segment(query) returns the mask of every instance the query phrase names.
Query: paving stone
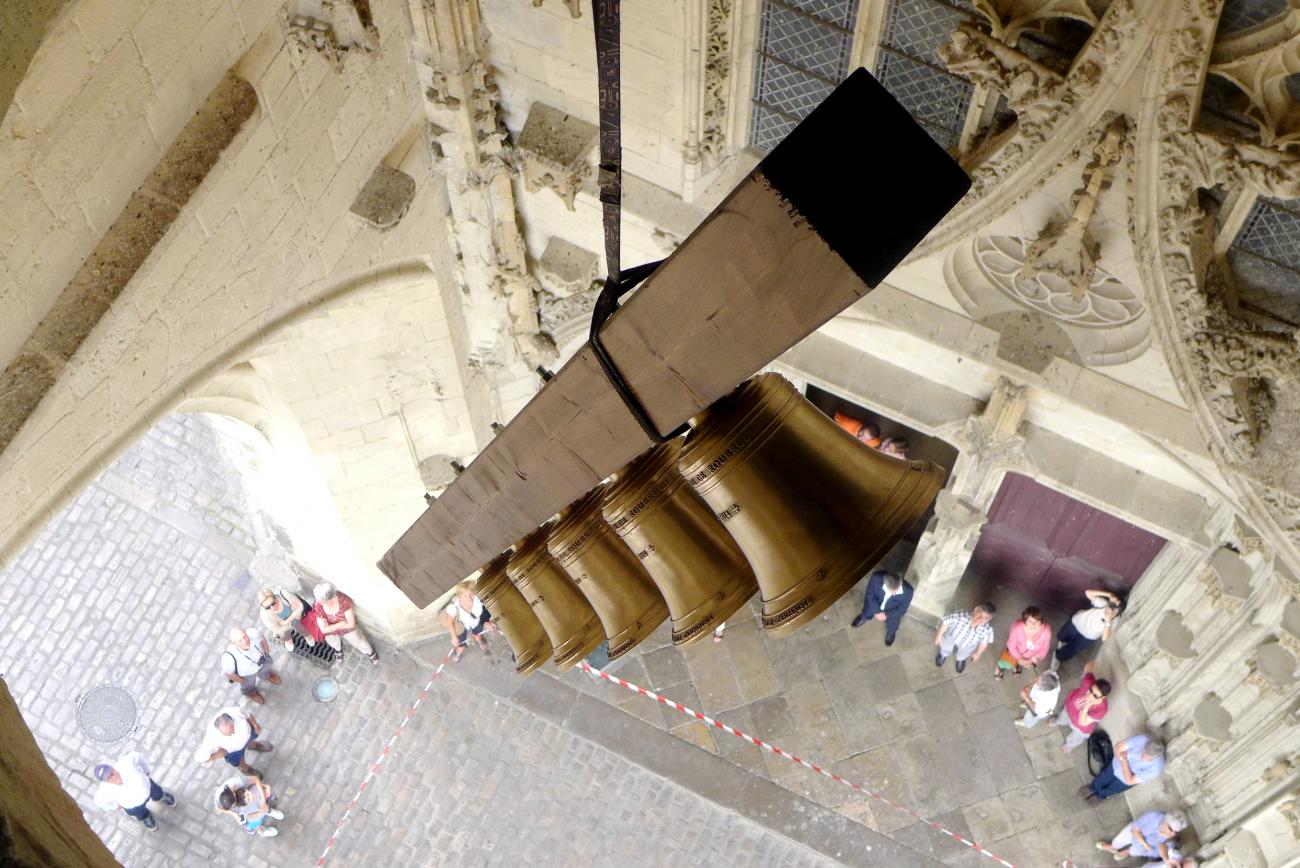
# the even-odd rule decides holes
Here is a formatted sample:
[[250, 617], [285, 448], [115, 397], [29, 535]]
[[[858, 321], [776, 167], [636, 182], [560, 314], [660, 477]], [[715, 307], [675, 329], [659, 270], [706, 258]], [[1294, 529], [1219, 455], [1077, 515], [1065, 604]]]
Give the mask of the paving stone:
[[846, 748], [853, 754], [879, 747], [890, 738], [879, 716], [877, 705], [867, 694], [861, 683], [860, 675], [856, 672], [849, 672], [840, 676], [826, 680], [825, 685], [835, 713], [844, 734]]
[[962, 809], [962, 814], [974, 840], [983, 845], [989, 845], [1011, 835], [1016, 827], [1001, 797], [995, 796]]
[[877, 702], [885, 702], [910, 693], [912, 688], [908, 680], [902, 661], [898, 655], [894, 655], [870, 662], [863, 667], [862, 674], [863, 686], [868, 695]]
[[[913, 803], [910, 787], [901, 768], [897, 752], [891, 747], [883, 747], [855, 755], [835, 765], [836, 773], [898, 804], [909, 805]], [[876, 830], [894, 837], [893, 832], [914, 823], [915, 819], [908, 814], [879, 801], [874, 801], [871, 810]]]
[[682, 684], [690, 680], [690, 672], [682, 652], [674, 646], [669, 645], [643, 654], [641, 658], [651, 687], [658, 691], [664, 688]]
[[932, 721], [925, 717], [915, 694], [907, 693], [889, 702], [882, 703], [877, 706], [878, 715], [881, 722], [881, 730], [886, 741], [893, 742], [925, 732], [932, 722], [937, 726], [948, 728], [954, 725], [965, 725], [959, 721], [942, 718]]

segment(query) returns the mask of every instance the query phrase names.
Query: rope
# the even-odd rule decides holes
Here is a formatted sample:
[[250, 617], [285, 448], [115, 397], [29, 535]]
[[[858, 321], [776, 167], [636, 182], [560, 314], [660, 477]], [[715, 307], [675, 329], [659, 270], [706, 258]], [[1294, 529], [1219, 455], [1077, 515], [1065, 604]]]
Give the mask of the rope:
[[620, 0], [592, 0], [597, 63], [599, 110], [599, 145], [600, 153], [599, 176], [600, 199], [602, 206], [607, 274], [608, 280], [618, 285], [621, 279], [620, 254], [621, 185], [620, 82]]

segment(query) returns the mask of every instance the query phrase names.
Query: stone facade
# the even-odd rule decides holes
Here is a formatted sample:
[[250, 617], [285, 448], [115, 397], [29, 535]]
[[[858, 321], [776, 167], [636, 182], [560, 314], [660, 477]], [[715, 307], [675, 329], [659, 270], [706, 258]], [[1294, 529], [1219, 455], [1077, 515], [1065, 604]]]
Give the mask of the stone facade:
[[[588, 131], [596, 118], [591, 14], [582, 4], [459, 0], [266, 3], [72, 0], [52, 19], [1, 120], [0, 360], [11, 369], [79, 272], [162, 163], [202, 101], [232, 75], [254, 91], [257, 104], [72, 349], [52, 362], [32, 410], [0, 454], [0, 553], [9, 561], [131, 441], [174, 409], [221, 413], [249, 422], [311, 506], [287, 533], [306, 564], [352, 592], [379, 633], [408, 642], [438, 629], [432, 614], [416, 611], [370, 566], [424, 504], [538, 388], [534, 366], [554, 367], [580, 346], [603, 248]], [[1300, 482], [1293, 447], [1300, 434], [1300, 361], [1292, 325], [1237, 305], [1228, 248], [1257, 200], [1300, 197], [1295, 104], [1284, 85], [1300, 25], [1296, 8], [1242, 31], [1217, 26], [1222, 4], [1189, 0], [1096, 3], [980, 1], [928, 50], [971, 88], [955, 150], [975, 181], [972, 193], [885, 283], [774, 364], [775, 368], [954, 445], [960, 453], [909, 568], [919, 609], [938, 615], [953, 598], [1005, 474], [1020, 473], [1170, 541], [1139, 582], [1113, 654], [1128, 676], [1132, 721], [1151, 723], [1172, 743], [1171, 773], [1212, 865], [1282, 865], [1300, 853], [1296, 805], [1300, 743]], [[748, 148], [763, 0], [623, 3], [624, 265], [660, 258], [679, 244], [759, 156]], [[903, 18], [892, 2], [862, 2], [853, 19], [851, 58], [880, 69]], [[1245, 108], [1237, 132], [1209, 123], [1202, 99], [1208, 70], [1236, 89]], [[557, 152], [527, 134], [546, 115], [574, 133]], [[361, 196], [377, 175], [396, 185], [388, 199]]]

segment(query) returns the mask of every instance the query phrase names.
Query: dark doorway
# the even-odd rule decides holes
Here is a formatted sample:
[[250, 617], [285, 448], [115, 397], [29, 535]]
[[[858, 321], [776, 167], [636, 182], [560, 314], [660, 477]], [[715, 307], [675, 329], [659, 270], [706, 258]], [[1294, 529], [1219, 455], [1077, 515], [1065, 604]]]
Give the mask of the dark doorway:
[[1085, 588], [1098, 587], [1127, 594], [1165, 544], [1166, 540], [1016, 473], [1007, 473], [996, 495], [969, 566], [971, 573], [1022, 592], [1040, 604], [1069, 610], [1081, 606]]
[[[808, 400], [833, 419], [839, 413], [861, 422], [875, 424], [879, 430], [881, 439], [904, 438], [907, 443], [907, 458], [933, 461], [951, 474], [959, 451], [944, 440], [925, 434], [889, 418], [873, 412], [849, 400], [809, 384], [806, 390]], [[911, 552], [934, 511], [932, 505], [905, 536], [899, 545], [907, 544], [908, 551], [902, 567], [910, 560]], [[891, 568], [898, 568], [891, 563]]]

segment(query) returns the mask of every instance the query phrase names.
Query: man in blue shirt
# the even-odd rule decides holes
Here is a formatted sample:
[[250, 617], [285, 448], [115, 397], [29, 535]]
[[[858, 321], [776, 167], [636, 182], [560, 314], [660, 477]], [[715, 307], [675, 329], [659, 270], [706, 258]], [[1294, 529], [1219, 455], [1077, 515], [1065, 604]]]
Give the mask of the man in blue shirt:
[[913, 587], [896, 573], [888, 571], [875, 571], [869, 578], [861, 614], [853, 619], [851, 626], [856, 628], [869, 620], [885, 621], [885, 645], [892, 645], [902, 618], [909, 607], [913, 596]]
[[1117, 861], [1130, 856], [1151, 859], [1158, 859], [1163, 862], [1172, 860], [1170, 843], [1187, 827], [1187, 818], [1182, 811], [1175, 810], [1170, 812], [1150, 811], [1140, 816], [1127, 825], [1109, 842], [1098, 842], [1097, 848], [1111, 853]]
[[1154, 738], [1145, 734], [1139, 734], [1122, 741], [1115, 746], [1115, 755], [1111, 764], [1104, 768], [1084, 790], [1089, 803], [1094, 804], [1139, 784], [1153, 780], [1163, 772], [1165, 764], [1164, 745]]

